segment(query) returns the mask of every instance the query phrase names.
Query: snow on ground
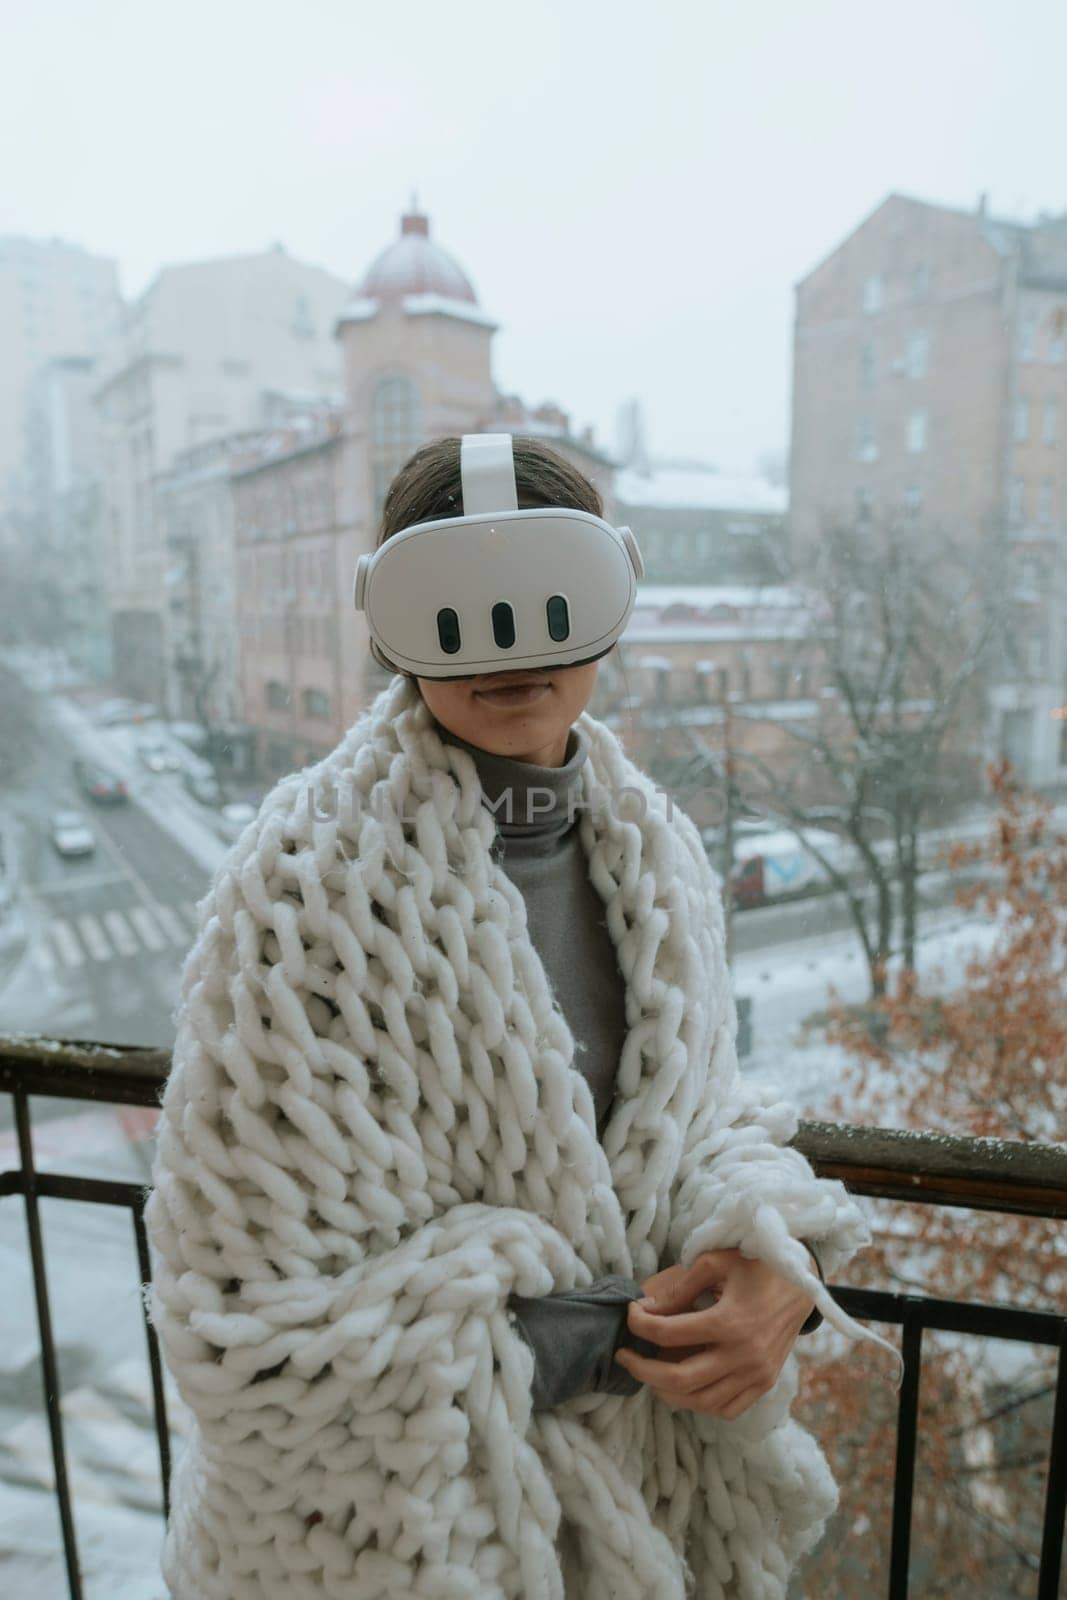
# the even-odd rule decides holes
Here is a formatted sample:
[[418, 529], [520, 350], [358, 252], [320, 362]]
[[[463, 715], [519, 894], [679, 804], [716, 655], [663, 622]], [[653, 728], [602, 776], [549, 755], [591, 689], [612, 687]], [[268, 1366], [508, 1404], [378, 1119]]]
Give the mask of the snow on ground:
[[[802, 1023], [828, 1006], [833, 986], [844, 1002], [860, 1002], [869, 992], [868, 967], [854, 932], [846, 931], [739, 955], [734, 963], [734, 993], [752, 998], [753, 1051], [741, 1062], [745, 1075], [777, 1085], [805, 1118], [826, 1117], [828, 1099], [839, 1089], [847, 1054], [814, 1035], [806, 1043], [799, 1037]], [[988, 951], [996, 939], [997, 927], [979, 912], [966, 914], [951, 906], [924, 918], [917, 943], [917, 965], [920, 976], [930, 982], [936, 970], [943, 974], [939, 987], [954, 988], [963, 980], [968, 959]]]

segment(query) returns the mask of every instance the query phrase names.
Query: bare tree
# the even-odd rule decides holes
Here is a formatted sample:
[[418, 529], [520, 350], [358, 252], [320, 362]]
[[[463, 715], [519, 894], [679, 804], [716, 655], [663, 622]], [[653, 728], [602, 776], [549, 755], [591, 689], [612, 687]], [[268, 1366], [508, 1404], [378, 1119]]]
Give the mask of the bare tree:
[[[979, 552], [910, 521], [890, 519], [878, 525], [835, 526], [794, 576], [809, 596], [811, 633], [799, 644], [824, 688], [815, 725], [786, 721], [781, 729], [796, 747], [793, 759], [777, 766], [743, 749], [730, 756], [744, 803], [792, 830], [844, 896], [868, 964], [873, 995], [885, 993], [887, 963], [896, 945], [905, 968], [915, 968], [920, 836], [935, 807], [945, 811], [975, 793], [985, 757], [985, 688], [1004, 641], [1011, 602], [1003, 575], [1003, 551], [995, 539]], [[809, 837], [813, 826], [836, 833], [850, 844], [855, 867], [832, 858]], [[750, 708], [737, 707], [736, 722], [759, 715]]]

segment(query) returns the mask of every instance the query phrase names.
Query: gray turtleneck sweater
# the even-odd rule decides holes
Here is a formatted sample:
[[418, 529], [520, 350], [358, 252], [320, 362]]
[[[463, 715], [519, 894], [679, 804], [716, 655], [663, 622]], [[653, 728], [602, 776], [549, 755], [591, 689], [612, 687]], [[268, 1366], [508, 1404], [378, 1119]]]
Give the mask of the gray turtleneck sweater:
[[[475, 761], [485, 800], [498, 824], [492, 854], [524, 896], [530, 937], [540, 956], [553, 991], [575, 1039], [575, 1065], [590, 1085], [596, 1110], [598, 1136], [602, 1136], [613, 1103], [618, 1062], [628, 1029], [625, 1018], [626, 987], [606, 923], [603, 903], [588, 874], [586, 856], [578, 834], [583, 767], [588, 755], [588, 739], [577, 724], [570, 729], [563, 766], [547, 767], [487, 752], [452, 733], [434, 718], [441, 740], [464, 749]], [[641, 1382], [612, 1359], [620, 1345], [657, 1358], [659, 1347], [630, 1333], [625, 1306], [645, 1293], [640, 1283], [614, 1274], [583, 1289], [537, 1298], [510, 1297], [509, 1308], [535, 1356], [534, 1407], [541, 1410], [585, 1392], [635, 1393]], [[801, 1331], [808, 1332], [823, 1319], [816, 1309]]]

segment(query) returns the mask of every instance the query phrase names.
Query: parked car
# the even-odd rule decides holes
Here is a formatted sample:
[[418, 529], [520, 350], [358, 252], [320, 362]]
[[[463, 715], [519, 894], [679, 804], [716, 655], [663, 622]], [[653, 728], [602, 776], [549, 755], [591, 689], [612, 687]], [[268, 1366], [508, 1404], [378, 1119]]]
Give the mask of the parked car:
[[74, 857], [92, 854], [95, 849], [95, 836], [80, 811], [67, 809], [55, 813], [52, 818], [51, 831], [52, 844], [62, 857]]
[[126, 698], [116, 698], [105, 702], [96, 709], [95, 720], [99, 726], [114, 726], [131, 721], [131, 714], [135, 709], [135, 703]]
[[168, 771], [173, 772], [180, 769], [181, 759], [175, 750], [161, 738], [154, 736], [138, 738], [135, 746], [138, 756], [151, 772], [158, 773]]
[[158, 709], [152, 704], [135, 702], [126, 697], [118, 697], [107, 701], [97, 708], [95, 719], [99, 726], [112, 726], [126, 724], [143, 724], [159, 717]]
[[223, 833], [232, 840], [236, 840], [245, 827], [258, 816], [257, 808], [246, 801], [234, 801], [222, 807], [219, 818]]
[[182, 771], [182, 780], [187, 790], [192, 796], [203, 804], [217, 807], [222, 801], [222, 791], [214, 772], [209, 769], [205, 771], [202, 767], [185, 766]]
[[124, 801], [128, 798], [125, 782], [100, 762], [90, 758], [76, 757], [72, 761], [72, 774], [80, 790], [89, 798], [100, 803], [115, 803]]
[[196, 752], [203, 752], [207, 747], [209, 740], [208, 730], [201, 724], [188, 721], [174, 721], [168, 725], [170, 735]]

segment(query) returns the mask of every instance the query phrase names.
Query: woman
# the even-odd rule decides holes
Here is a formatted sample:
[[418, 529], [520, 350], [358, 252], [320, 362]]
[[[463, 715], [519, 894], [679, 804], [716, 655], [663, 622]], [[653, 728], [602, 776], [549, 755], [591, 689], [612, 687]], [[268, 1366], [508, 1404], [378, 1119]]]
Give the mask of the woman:
[[[376, 1600], [415, 1596], [619, 1600], [784, 1596], [790, 1571], [836, 1504], [836, 1488], [818, 1445], [788, 1414], [798, 1379], [792, 1346], [815, 1308], [848, 1337], [877, 1339], [841, 1311], [812, 1271], [809, 1240], [831, 1273], [870, 1239], [863, 1214], [838, 1181], [818, 1180], [789, 1141], [796, 1113], [739, 1081], [718, 882], [690, 820], [629, 761], [612, 732], [586, 712], [598, 663], [442, 682], [398, 673], [325, 760], [278, 783], [215, 875], [186, 964], [147, 1214], [157, 1257], [152, 1316], [194, 1427], [176, 1473], [162, 1568], [176, 1600], [250, 1600], [281, 1595]], [[462, 513], [459, 439], [443, 438], [414, 454], [387, 495], [379, 543], [414, 524]], [[595, 487], [544, 444], [513, 442], [519, 502], [603, 512]]]

